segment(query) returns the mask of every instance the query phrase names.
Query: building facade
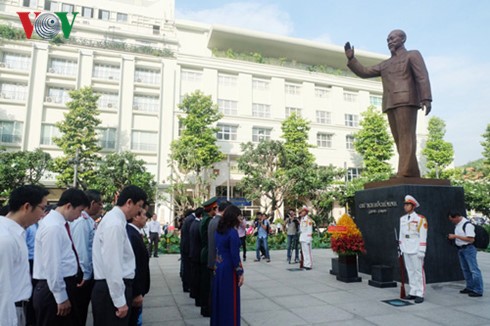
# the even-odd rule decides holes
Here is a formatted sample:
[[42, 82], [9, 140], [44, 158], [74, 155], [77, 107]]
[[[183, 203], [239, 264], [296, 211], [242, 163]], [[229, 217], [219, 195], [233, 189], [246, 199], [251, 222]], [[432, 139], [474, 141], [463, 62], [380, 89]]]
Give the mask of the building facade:
[[[382, 85], [379, 80], [362, 80], [348, 72], [343, 47], [227, 27], [174, 20], [174, 0], [117, 0], [84, 1], [82, 6], [75, 1], [25, 0], [0, 0], [0, 24], [23, 28], [17, 12], [78, 12], [69, 39], [58, 45], [38, 37], [24, 40], [0, 39], [0, 144], [11, 150], [33, 150], [39, 147], [55, 157], [62, 154], [51, 139], [59, 133], [54, 124], [63, 119], [70, 90], [90, 86], [101, 95], [99, 102], [101, 124], [99, 131], [102, 153], [129, 150], [145, 161], [147, 169], [154, 174], [161, 190], [169, 183], [168, 157], [171, 141], [179, 136], [178, 105], [184, 95], [198, 90], [211, 97], [225, 116], [218, 122], [217, 142], [227, 159], [215, 166], [217, 177], [212, 188], [213, 194], [235, 196], [234, 187], [241, 177], [236, 161], [240, 154], [240, 144], [249, 141], [258, 142], [264, 139], [280, 139], [281, 122], [293, 112], [312, 122], [309, 137], [318, 164], [348, 168], [348, 178], [357, 177], [363, 163], [353, 148], [353, 135], [359, 128], [361, 113], [370, 105], [381, 106]], [[385, 56], [356, 50], [356, 54], [366, 66], [380, 62]], [[419, 114], [418, 129], [419, 152], [426, 137], [427, 120]], [[156, 202], [162, 221], [170, 221], [173, 213], [165, 204]], [[54, 185], [54, 175], [46, 175], [46, 185]]]

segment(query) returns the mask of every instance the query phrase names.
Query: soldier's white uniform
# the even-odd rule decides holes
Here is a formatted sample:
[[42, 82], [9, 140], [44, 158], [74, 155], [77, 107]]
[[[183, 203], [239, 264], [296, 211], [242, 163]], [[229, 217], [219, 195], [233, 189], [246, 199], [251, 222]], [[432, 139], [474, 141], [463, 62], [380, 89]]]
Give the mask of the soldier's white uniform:
[[[312, 269], [312, 263], [311, 248], [313, 228], [313, 222], [311, 218], [306, 214], [301, 220], [300, 225], [300, 236], [299, 240], [301, 244], [301, 247], [303, 255], [303, 267], [308, 269]], [[307, 212], [309, 211], [305, 208], [303, 208]]]
[[[422, 298], [424, 297], [425, 289], [425, 282], [424, 261], [427, 244], [427, 234], [428, 226], [427, 219], [423, 216], [413, 211], [411, 213], [403, 215], [400, 219], [400, 231], [399, 233], [400, 249], [403, 252], [404, 260], [409, 280], [410, 290], [409, 295]], [[419, 206], [418, 202], [411, 196], [405, 196], [405, 203], [412, 203], [414, 208]]]

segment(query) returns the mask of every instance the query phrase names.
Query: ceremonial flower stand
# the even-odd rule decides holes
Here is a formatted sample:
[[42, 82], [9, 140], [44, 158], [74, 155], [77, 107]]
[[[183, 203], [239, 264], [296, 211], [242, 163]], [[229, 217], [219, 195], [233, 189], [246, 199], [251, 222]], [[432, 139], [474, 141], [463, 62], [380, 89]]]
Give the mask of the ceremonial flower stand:
[[357, 255], [339, 255], [338, 262], [338, 274], [336, 275], [336, 279], [345, 283], [360, 282], [363, 280], [358, 275]]

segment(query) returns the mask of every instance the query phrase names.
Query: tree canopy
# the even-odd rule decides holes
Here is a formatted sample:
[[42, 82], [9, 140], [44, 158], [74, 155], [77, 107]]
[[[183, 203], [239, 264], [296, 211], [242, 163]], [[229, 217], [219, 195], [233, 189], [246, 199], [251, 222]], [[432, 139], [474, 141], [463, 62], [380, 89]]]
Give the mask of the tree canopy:
[[427, 158], [426, 164], [428, 171], [427, 176], [438, 178], [443, 175], [442, 173], [447, 166], [453, 161], [454, 153], [453, 147], [451, 143], [444, 141], [444, 137], [446, 132], [445, 127], [445, 122], [439, 118], [434, 116], [430, 118], [428, 126], [428, 138], [422, 153]]

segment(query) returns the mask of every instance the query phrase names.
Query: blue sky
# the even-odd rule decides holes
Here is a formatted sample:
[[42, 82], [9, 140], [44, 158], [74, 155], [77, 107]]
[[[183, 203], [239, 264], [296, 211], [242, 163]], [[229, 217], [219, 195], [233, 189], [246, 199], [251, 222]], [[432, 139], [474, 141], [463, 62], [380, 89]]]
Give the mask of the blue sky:
[[452, 143], [455, 149], [455, 162], [457, 166], [482, 157], [481, 137], [490, 121], [490, 48], [488, 31], [490, 30], [490, 1], [434, 0], [425, 1], [419, 0], [369, 0], [307, 0], [303, 1], [277, 0], [224, 1], [220, 0], [176, 0], [176, 18], [215, 24], [227, 25], [338, 45], [342, 45], [347, 41], [351, 41], [355, 48], [389, 55], [385, 38], [392, 29], [403, 29], [407, 34], [406, 49], [418, 49], [424, 56], [430, 76], [433, 95], [433, 105], [431, 114], [442, 118], [446, 123], [446, 140]]

